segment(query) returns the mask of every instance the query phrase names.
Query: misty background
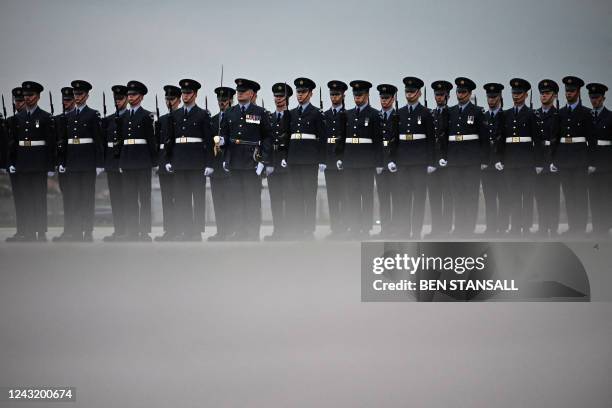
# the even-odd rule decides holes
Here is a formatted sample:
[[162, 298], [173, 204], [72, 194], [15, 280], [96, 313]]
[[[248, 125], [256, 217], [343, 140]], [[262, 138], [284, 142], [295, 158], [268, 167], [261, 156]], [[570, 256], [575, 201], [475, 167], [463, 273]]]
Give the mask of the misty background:
[[[507, 84], [510, 78], [517, 76], [528, 79], [535, 88], [540, 79], [549, 78], [559, 81], [567, 74], [580, 76], [587, 82], [602, 82], [612, 86], [612, 2], [604, 0], [568, 1], [435, 1], [382, 1], [365, 3], [344, 0], [296, 2], [284, 1], [230, 2], [114, 0], [96, 2], [25, 0], [13, 1], [1, 0], [0, 25], [0, 90], [10, 103], [10, 90], [25, 80], [36, 80], [46, 88], [40, 106], [48, 110], [48, 90], [53, 91], [56, 114], [61, 109], [59, 89], [75, 79], [85, 79], [94, 84], [88, 105], [101, 111], [103, 90], [109, 94], [112, 85], [138, 79], [150, 88], [143, 105], [153, 111], [155, 93], [163, 96], [163, 84], [177, 84], [181, 78], [193, 78], [204, 84], [199, 96], [199, 105], [204, 106], [204, 95], [208, 96], [210, 111], [218, 112], [213, 91], [220, 83], [220, 67], [224, 64], [224, 85], [234, 86], [234, 78], [245, 77], [258, 81], [262, 86], [257, 103], [263, 98], [268, 109], [274, 105], [269, 87], [280, 80], [291, 83], [297, 76], [307, 76], [323, 87], [325, 109], [329, 107], [326, 84], [330, 79], [367, 79], [374, 84], [391, 83], [401, 88], [403, 76], [413, 75], [422, 78], [428, 86], [434, 80], [467, 76], [476, 81], [479, 106], [486, 104], [482, 84], [493, 81]], [[378, 94], [374, 91], [371, 105], [379, 109]], [[510, 102], [510, 92], [505, 89], [506, 107]], [[349, 94], [346, 105], [354, 105]], [[533, 106], [539, 105], [536, 91]], [[108, 108], [112, 112], [112, 101], [109, 97]], [[429, 92], [430, 107], [434, 96]], [[318, 94], [312, 100], [318, 105]], [[457, 103], [453, 95], [449, 103]]]

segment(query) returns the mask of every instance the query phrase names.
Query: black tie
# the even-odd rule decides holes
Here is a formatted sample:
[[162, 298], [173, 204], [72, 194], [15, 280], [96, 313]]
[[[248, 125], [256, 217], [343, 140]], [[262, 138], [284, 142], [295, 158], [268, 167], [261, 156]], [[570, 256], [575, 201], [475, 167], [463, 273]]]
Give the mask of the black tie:
[[598, 115], [598, 111], [596, 109], [593, 113], [595, 119], [597, 119]]
[[384, 120], [387, 121], [388, 117], [388, 112], [385, 112], [384, 115]]
[[336, 109], [333, 109], [333, 116], [336, 116], [337, 112]]
[[409, 107], [409, 113], [412, 114], [413, 110], [413, 108], [411, 104]]
[[245, 106], [243, 106], [245, 105], [241, 106], [241, 112], [244, 116], [246, 110]]
[[299, 106], [298, 109], [298, 113], [301, 117], [303, 111], [302, 106]]
[[[132, 108], [130, 111], [130, 118], [132, 118], [134, 114], [134, 110]], [[78, 109], [77, 111], [77, 117], [78, 115]]]
[[27, 111], [27, 115], [26, 115], [28, 120], [30, 120], [31, 119], [31, 115], [30, 111]]
[[514, 114], [517, 115], [518, 115], [518, 107], [515, 107], [515, 111]]
[[357, 107], [355, 109], [356, 113], [356, 117], [359, 117], [360, 109], [361, 108]]
[[277, 121], [280, 122], [281, 120], [281, 114], [279, 111], [277, 114]]

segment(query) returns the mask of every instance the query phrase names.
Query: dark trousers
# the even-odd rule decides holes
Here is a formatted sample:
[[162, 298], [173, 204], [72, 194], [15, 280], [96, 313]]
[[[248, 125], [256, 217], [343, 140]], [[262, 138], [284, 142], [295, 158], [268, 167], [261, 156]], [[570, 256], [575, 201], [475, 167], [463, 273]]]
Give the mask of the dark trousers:
[[597, 171], [589, 176], [589, 194], [592, 220], [593, 232], [597, 234], [607, 234], [612, 226], [612, 171], [602, 172]]
[[123, 170], [122, 177], [123, 198], [124, 202], [126, 227], [126, 233], [132, 236], [141, 233], [151, 233], [151, 169], [146, 169], [137, 169]]
[[365, 232], [369, 232], [372, 227], [373, 217], [373, 201], [374, 179], [375, 170], [371, 168], [346, 168], [344, 174], [347, 190], [348, 227], [353, 233]]
[[170, 174], [162, 173], [158, 175], [160, 184], [161, 200], [162, 206], [163, 228], [164, 232], [169, 233], [176, 233], [177, 226], [176, 225], [176, 217], [174, 185], [174, 175]]
[[[234, 231], [231, 209], [231, 183], [230, 176], [215, 177], [214, 176], [210, 178], [211, 184], [211, 190], [216, 224], [217, 228], [217, 233], [224, 236], [231, 235]], [[215, 171], [223, 172], [224, 170], [220, 169]]]
[[506, 231], [509, 225], [509, 202], [507, 197], [504, 173], [495, 169], [490, 167], [481, 171], [481, 180], [484, 199], [486, 223], [486, 231], [492, 233], [502, 233]]
[[63, 193], [64, 205], [64, 231], [69, 234], [76, 235], [81, 235], [85, 232], [93, 232], [95, 208], [95, 192], [96, 170], [90, 170], [88, 171], [77, 171], [65, 173]]
[[538, 213], [538, 231], [544, 233], [549, 231], [553, 233], [557, 232], [559, 224], [560, 200], [560, 181], [558, 173], [552, 173], [545, 170], [546, 171], [536, 176], [535, 189], [535, 194]]
[[375, 174], [376, 189], [379, 203], [379, 215], [381, 227], [381, 233], [387, 233], [391, 232], [392, 222], [392, 184], [394, 175], [388, 171], [384, 171], [380, 174]]
[[328, 170], [326, 169], [324, 173], [325, 175], [326, 188], [329, 212], [329, 218], [331, 231], [335, 233], [344, 232], [347, 227], [346, 218], [347, 208], [346, 187], [344, 179], [344, 172], [332, 169]]
[[274, 229], [274, 234], [284, 234], [289, 232], [289, 224], [290, 220], [289, 215], [289, 205], [290, 187], [291, 181], [289, 173], [287, 171], [283, 172], [273, 172], [267, 179], [270, 198], [272, 218]]
[[408, 237], [412, 234], [418, 240], [421, 236], [424, 218], [426, 195], [426, 180], [427, 173], [425, 164], [418, 166], [400, 166], [397, 171], [393, 176], [393, 223], [398, 233], [403, 236]]
[[510, 230], [514, 232], [522, 232], [527, 233], [533, 223], [534, 192], [535, 172], [533, 167], [526, 168], [506, 168], [504, 171], [504, 176], [506, 183], [506, 191], [509, 204], [510, 214]]
[[122, 175], [117, 171], [106, 171], [110, 199], [113, 221], [115, 235], [125, 235], [125, 211], [123, 203]]
[[473, 234], [475, 229], [478, 211], [480, 176], [480, 165], [469, 165], [465, 166], [450, 167], [448, 170], [450, 174], [451, 189], [453, 197], [454, 233], [468, 235]]
[[563, 168], [559, 170], [559, 174], [565, 202], [568, 222], [569, 227], [569, 231], [576, 233], [585, 233], [586, 229], [588, 214], [588, 197], [587, 186], [588, 180], [586, 167], [579, 167], [575, 168]]
[[232, 189], [231, 197], [232, 205], [232, 211], [237, 233], [241, 236], [254, 239], [258, 239], [260, 234], [261, 218], [261, 178], [251, 169], [246, 170], [232, 170], [230, 178]]
[[22, 235], [24, 230], [23, 226], [23, 222], [25, 218], [23, 214], [23, 209], [24, 207], [21, 201], [24, 196], [24, 194], [20, 192], [19, 188], [21, 187], [18, 181], [17, 172], [9, 175], [10, 179], [12, 194], [13, 195], [16, 218], [16, 235]]
[[316, 225], [316, 199], [318, 183], [318, 164], [305, 164], [303, 165], [291, 165], [288, 172], [290, 181], [290, 187], [288, 201], [288, 214], [290, 222], [290, 229], [295, 233], [299, 235], [306, 233], [313, 233]]
[[195, 169], [197, 170], [178, 170], [173, 174], [174, 180], [174, 189], [175, 199], [176, 217], [178, 232], [188, 235], [199, 234], [204, 231], [205, 225], [205, 192], [206, 178], [203, 174], [203, 170]]
[[43, 172], [21, 172], [14, 173], [11, 177], [18, 229], [18, 233], [25, 235], [32, 235], [36, 233], [46, 233], [47, 229], [47, 171]]
[[436, 171], [427, 175], [427, 184], [432, 223], [431, 233], [447, 233], [451, 231], [452, 227], [452, 213], [453, 209], [452, 198], [452, 191], [450, 185], [449, 173], [447, 168], [443, 167], [438, 167]]

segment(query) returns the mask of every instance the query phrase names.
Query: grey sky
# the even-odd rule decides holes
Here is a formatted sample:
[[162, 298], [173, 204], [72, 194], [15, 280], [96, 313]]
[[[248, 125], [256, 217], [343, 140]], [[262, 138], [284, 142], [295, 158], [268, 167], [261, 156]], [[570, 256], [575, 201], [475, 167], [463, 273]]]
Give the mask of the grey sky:
[[[477, 81], [479, 104], [485, 103], [481, 85], [490, 81], [506, 83], [514, 76], [521, 76], [535, 83], [546, 76], [559, 81], [566, 74], [579, 75], [587, 82], [596, 81], [612, 85], [612, 4], [609, 0], [513, 1], [384, 1], [372, 2], [316, 0], [298, 4], [288, 1], [227, 2], [175, 1], [106, 1], [102, 2], [25, 0], [1, 0], [0, 25], [0, 53], [1, 57], [0, 90], [8, 97], [11, 88], [25, 80], [37, 80], [53, 92], [59, 110], [59, 89], [74, 79], [87, 79], [94, 87], [88, 105], [101, 109], [102, 90], [108, 91], [113, 84], [139, 79], [149, 86], [150, 94], [145, 99], [144, 106], [153, 109], [155, 92], [162, 94], [161, 86], [190, 76], [205, 84], [199, 103], [204, 105], [204, 95], [208, 95], [210, 111], [216, 112], [213, 90], [219, 84], [221, 63], [225, 68], [225, 84], [233, 85], [233, 79], [242, 76], [259, 81], [264, 89], [260, 93], [269, 109], [272, 104], [270, 88], [275, 81], [291, 82], [298, 76], [307, 76], [324, 86], [329, 79], [367, 79], [376, 84], [386, 82], [401, 86], [401, 79], [409, 74], [421, 77], [427, 84], [436, 79], [451, 79], [462, 74]], [[41, 104], [46, 109], [48, 103], [46, 94]], [[373, 99], [373, 106], [379, 107], [377, 94]], [[324, 95], [325, 108], [330, 103]]]

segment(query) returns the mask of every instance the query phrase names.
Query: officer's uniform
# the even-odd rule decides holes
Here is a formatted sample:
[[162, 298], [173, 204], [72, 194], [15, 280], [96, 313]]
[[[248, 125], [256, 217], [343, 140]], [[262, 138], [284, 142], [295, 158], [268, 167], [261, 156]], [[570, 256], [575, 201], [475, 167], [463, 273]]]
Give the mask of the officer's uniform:
[[[235, 105], [226, 112], [224, 121], [222, 123], [221, 135], [225, 140], [224, 158], [225, 166], [231, 171], [232, 197], [232, 213], [234, 217], [237, 232], [234, 239], [259, 240], [261, 220], [261, 180], [255, 171], [259, 163], [265, 164], [269, 163], [271, 146], [271, 132], [268, 112], [251, 102], [245, 105]], [[252, 89], [256, 92], [261, 87], [256, 82], [245, 79], [236, 79], [237, 91]]]
[[[216, 153], [213, 152], [213, 160], [212, 165], [214, 172], [210, 177], [212, 198], [213, 202], [217, 231], [216, 235], [208, 238], [210, 241], [221, 240], [225, 240], [234, 234], [233, 219], [231, 211], [231, 186], [230, 173], [223, 168], [223, 146], [219, 146]], [[221, 124], [225, 118], [225, 112], [220, 112], [211, 119], [212, 132], [216, 135], [219, 135], [221, 128]], [[215, 90], [218, 99], [225, 98], [232, 99], [235, 93], [234, 89], [227, 87], [217, 87]]]
[[[393, 180], [393, 223], [398, 230], [399, 235], [405, 238], [421, 239], [426, 197], [427, 166], [433, 166], [435, 158], [435, 139], [433, 119], [429, 110], [418, 102], [414, 105], [407, 105], [398, 110], [399, 121], [397, 130], [392, 139], [390, 151], [390, 160], [397, 165], [397, 171]], [[421, 79], [414, 77], [406, 77], [403, 81], [407, 91], [417, 92], [424, 84]]]
[[[594, 139], [593, 157], [592, 165], [597, 169], [589, 176], [590, 198], [593, 231], [594, 235], [607, 236], [612, 225], [612, 113], [604, 105], [600, 108], [592, 111]], [[586, 86], [589, 91], [589, 95], [604, 95], [608, 89], [604, 84], [592, 83]]]
[[[559, 223], [560, 193], [560, 184], [559, 173], [551, 171], [551, 166], [553, 154], [550, 146], [558, 146], [559, 130], [560, 132], [559, 111], [552, 105], [546, 112], [542, 107], [535, 110], [541, 139], [544, 161], [543, 171], [538, 175], [536, 175], [535, 194], [538, 213], [538, 234], [547, 238], [549, 233], [553, 236], [557, 234]], [[539, 82], [538, 87], [540, 93], [547, 91], [551, 91], [557, 94], [559, 90], [558, 85], [554, 80], [546, 79]]]
[[[65, 180], [63, 189], [64, 205], [64, 233], [61, 239], [72, 240], [84, 240], [91, 241], [94, 221], [96, 168], [101, 168], [103, 164], [104, 149], [100, 113], [86, 106], [76, 107], [76, 109], [66, 116], [67, 140], [62, 140], [61, 144], [65, 149], [65, 154], [60, 158], [59, 165], [65, 168]], [[71, 83], [73, 90], [87, 92], [92, 88], [88, 81], [76, 80]]]
[[[392, 198], [393, 181], [394, 175], [385, 167], [379, 167], [375, 175], [375, 182], [379, 205], [380, 237], [386, 237], [391, 235], [393, 227], [392, 218], [392, 209], [393, 205]], [[393, 107], [386, 112], [383, 110], [380, 111], [381, 119], [381, 136], [383, 143], [383, 165], [389, 161], [389, 145], [397, 125], [397, 118], [394, 118], [397, 112]], [[382, 84], [377, 86], [377, 90], [379, 91], [380, 97], [386, 96], [391, 97], [397, 94], [397, 88], [390, 84]]]
[[[336, 142], [341, 134], [341, 130], [346, 126], [346, 111], [343, 105], [339, 107], [332, 107], [325, 112], [324, 115], [326, 134], [326, 146], [325, 161], [326, 167], [324, 172], [329, 213], [329, 219], [331, 231], [331, 238], [338, 237], [345, 233], [347, 228], [347, 212], [346, 184], [344, 180], [344, 173], [337, 168], [335, 151], [336, 147]], [[327, 83], [330, 93], [343, 93], [349, 88], [343, 81], [333, 80]]]
[[[194, 104], [191, 108], [183, 106], [172, 113], [175, 126], [174, 131], [175, 138], [167, 143], [172, 147], [166, 150], [167, 162], [171, 164], [173, 170], [177, 231], [181, 235], [179, 239], [188, 240], [201, 240], [201, 235], [205, 227], [205, 192], [206, 178], [203, 173], [204, 169], [212, 165], [212, 156], [213, 152], [211, 123], [209, 112]], [[179, 84], [182, 90], [197, 91], [201, 86], [197, 81], [190, 79], [182, 79]]]
[[[14, 116], [10, 122], [8, 146], [8, 168], [14, 167], [13, 180], [15, 207], [21, 209], [16, 211], [17, 221], [23, 234], [16, 239], [23, 241], [46, 240], [47, 222], [47, 171], [54, 171], [55, 140], [51, 116], [37, 106], [31, 110], [25, 108]], [[31, 81], [27, 81], [22, 84], [23, 93], [30, 92], [41, 93], [43, 89], [42, 85]]]
[[[140, 106], [134, 107], [130, 106], [127, 110], [121, 134], [122, 140], [119, 163], [122, 175], [123, 196], [126, 220], [126, 240], [139, 240], [150, 241], [151, 223], [151, 174], [152, 168], [157, 158], [157, 152], [154, 133], [153, 120], [153, 114]], [[127, 83], [128, 92], [137, 92], [145, 96], [148, 91], [145, 85], [137, 81], [131, 81]]]
[[[566, 106], [560, 109], [559, 113], [560, 125], [560, 135], [559, 140], [555, 142], [556, 146], [551, 145], [553, 153], [553, 162], [559, 170], [560, 179], [564, 196], [569, 227], [568, 234], [574, 234], [583, 235], [586, 231], [587, 220], [588, 216], [587, 169], [593, 159], [592, 152], [594, 147], [593, 122], [591, 112], [578, 100], [574, 106]], [[567, 88], [580, 88], [585, 84], [579, 77], [568, 76], [562, 79]]]
[[[281, 112], [276, 111], [270, 114], [270, 121], [272, 133], [272, 141], [271, 164], [274, 168], [273, 173], [267, 176], [270, 198], [272, 218], [274, 228], [272, 236], [264, 238], [268, 240], [280, 239], [288, 237], [291, 232], [290, 228], [291, 224], [289, 202], [291, 183], [288, 168], [283, 166], [287, 159], [287, 151], [289, 140], [291, 133], [291, 118], [292, 114], [288, 110]], [[275, 83], [272, 88], [273, 95], [284, 97], [286, 94], [287, 102], [294, 92], [291, 87], [283, 83]]]
[[[290, 224], [291, 234], [297, 238], [306, 237], [312, 237], [316, 226], [316, 200], [318, 184], [318, 165], [325, 162], [325, 135], [324, 120], [321, 111], [310, 103], [303, 106], [298, 106], [290, 111], [290, 136], [287, 149], [287, 161], [289, 169], [289, 177], [288, 216]], [[305, 89], [312, 91], [317, 85], [309, 78], [297, 78], [294, 82], [296, 90]]]
[[[162, 209], [162, 222], [164, 234], [154, 239], [157, 241], [168, 241], [173, 240], [177, 237], [176, 214], [173, 174], [166, 169], [165, 165], [168, 161], [168, 150], [173, 146], [169, 141], [174, 139], [174, 123], [169, 112], [159, 117], [155, 125], [156, 142], [158, 147], [158, 175], [160, 186]], [[181, 91], [179, 87], [172, 85], [164, 85], [165, 97], [181, 98]]]
[[[531, 109], [523, 105], [513, 107], [504, 111], [504, 117], [503, 134], [499, 140], [498, 149], [504, 165], [504, 178], [506, 182], [506, 196], [510, 206], [510, 234], [528, 234], [533, 223], [534, 187], [536, 173], [535, 167], [543, 167], [541, 133], [537, 125], [537, 118]], [[514, 78], [510, 82], [513, 92], [527, 92], [532, 88], [528, 81], [518, 78]]]
[[[441, 140], [441, 157], [446, 161], [449, 168], [451, 188], [453, 194], [454, 234], [462, 236], [471, 236], [474, 232], [478, 211], [480, 176], [480, 164], [484, 164], [487, 160], [488, 142], [486, 135], [482, 134], [482, 120], [483, 112], [481, 108], [468, 101], [464, 106], [456, 105], [449, 109], [449, 135]], [[455, 84], [458, 89], [463, 88], [471, 91], [477, 87], [472, 80], [464, 77], [455, 78]]]
[[[369, 236], [373, 221], [373, 195], [375, 167], [383, 167], [383, 157], [380, 116], [379, 112], [368, 104], [351, 109], [346, 112], [346, 123], [341, 137], [337, 144], [337, 159], [341, 161], [341, 166], [344, 172], [344, 180], [347, 186], [348, 232], [354, 237], [359, 238]], [[373, 84], [362, 80], [349, 82], [354, 92], [368, 92]]]
[[[59, 114], [52, 117], [53, 128], [55, 132], [56, 148], [56, 159], [54, 165], [55, 167], [60, 163], [65, 163], [66, 159], [66, 152], [68, 136], [68, 124], [67, 117], [75, 110], [74, 106], [69, 110], [63, 109], [62, 113]], [[67, 179], [67, 173], [58, 173], [58, 184], [63, 197], [66, 191]], [[61, 90], [63, 100], [74, 101], [73, 87], [63, 87]], [[65, 210], [66, 202], [64, 202], [64, 226], [68, 222], [67, 217], [69, 218]], [[63, 232], [62, 235], [58, 237], [54, 237], [53, 240], [56, 241], [64, 239], [67, 235]]]
[[[508, 204], [508, 199], [506, 196], [506, 185], [503, 172], [496, 169], [495, 164], [502, 161], [498, 151], [499, 141], [502, 136], [504, 120], [503, 122], [504, 113], [501, 107], [496, 108], [498, 109], [488, 111], [484, 113], [482, 123], [483, 127], [482, 132], [487, 137], [488, 143], [488, 159], [485, 164], [487, 165], [481, 172], [481, 181], [484, 199], [486, 224], [485, 234], [492, 236], [503, 233], [507, 230], [509, 221]], [[487, 83], [483, 87], [487, 95], [494, 97], [501, 95], [504, 85], [497, 83]]]
[[[107, 178], [113, 221], [114, 231], [112, 235], [104, 238], [107, 241], [113, 241], [126, 234], [125, 217], [125, 211], [123, 199], [122, 175], [119, 171], [119, 166], [121, 146], [121, 132], [123, 129], [123, 122], [126, 117], [126, 108], [120, 111], [116, 109], [115, 113], [103, 119], [104, 147], [104, 168]], [[114, 85], [111, 89], [115, 98], [121, 98], [127, 96], [127, 87], [123, 85]]]
[[[7, 242], [17, 241], [23, 239], [23, 228], [22, 224], [26, 217], [22, 215], [23, 209], [23, 205], [18, 205], [18, 201], [24, 194], [18, 194], [19, 189], [19, 185], [15, 182], [16, 174], [12, 173], [9, 173], [9, 178], [11, 186], [11, 190], [13, 193], [13, 199], [15, 200], [16, 226], [16, 233], [12, 236], [7, 238]], [[6, 118], [5, 125], [5, 161], [5, 165], [8, 172], [9, 161], [11, 147], [10, 143], [11, 137], [11, 133], [13, 129], [13, 124], [16, 119], [16, 110], [15, 101], [23, 102], [23, 91], [21, 87], [12, 88], [13, 110], [14, 115]]]
[[[436, 171], [427, 175], [427, 185], [431, 216], [431, 232], [430, 237], [434, 238], [442, 234], [449, 234], [452, 228], [452, 193], [449, 178], [448, 168], [439, 165], [441, 141], [448, 139], [448, 105], [438, 106], [431, 110], [433, 122], [435, 139], [435, 163]], [[431, 87], [435, 93], [444, 93], [448, 94], [453, 87], [452, 83], [442, 80], [432, 82]]]

